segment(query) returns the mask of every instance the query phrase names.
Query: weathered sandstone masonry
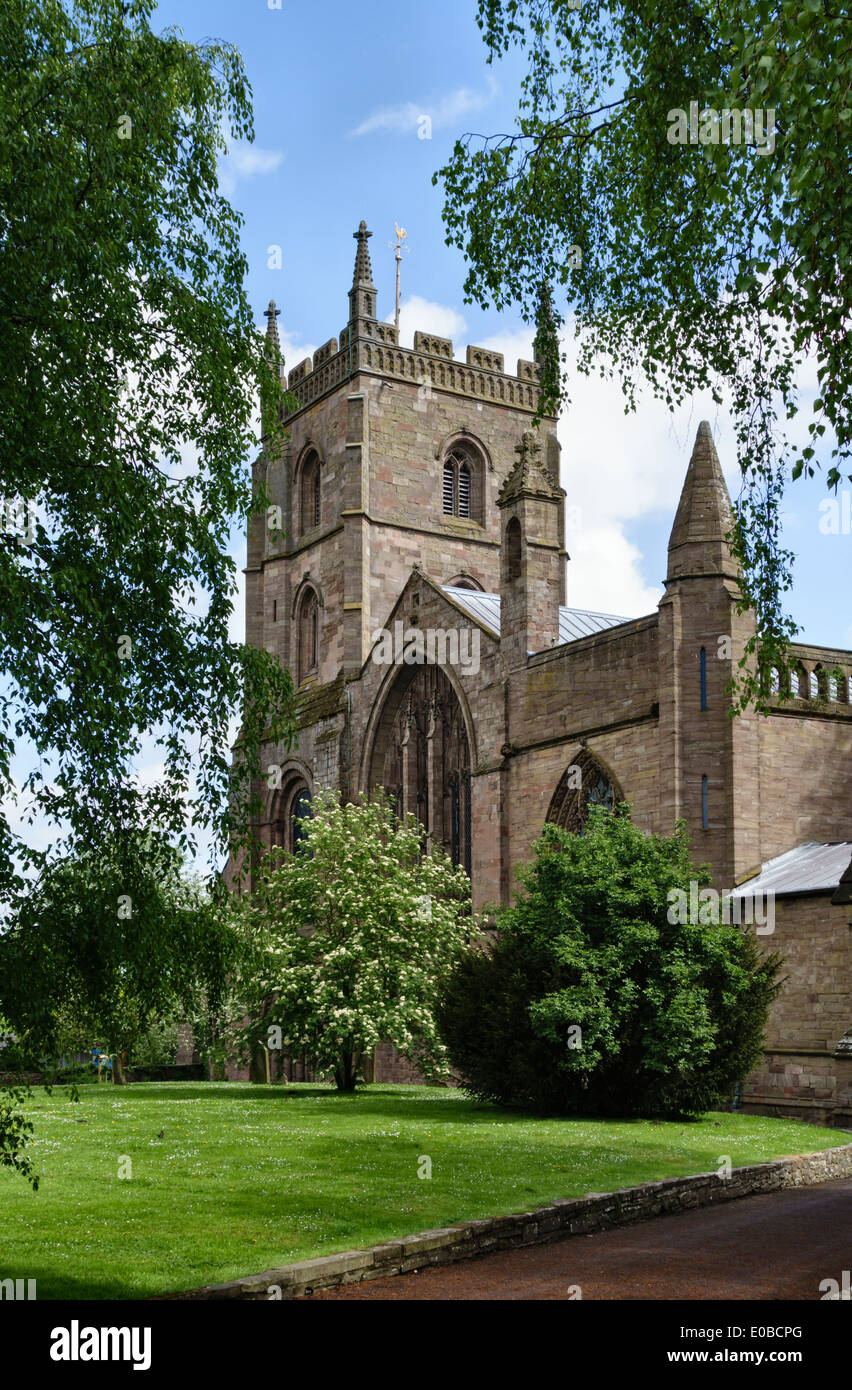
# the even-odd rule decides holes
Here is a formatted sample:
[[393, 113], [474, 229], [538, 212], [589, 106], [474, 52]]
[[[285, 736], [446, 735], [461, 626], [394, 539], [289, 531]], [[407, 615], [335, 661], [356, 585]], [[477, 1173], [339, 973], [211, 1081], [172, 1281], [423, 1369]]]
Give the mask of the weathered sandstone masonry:
[[[838, 648], [794, 647], [795, 674], [775, 672], [769, 714], [730, 718], [727, 688], [753, 630], [751, 615], [738, 612], [739, 574], [729, 546], [731, 504], [708, 423], [699, 426], [668, 544], [664, 594], [655, 612], [631, 618], [571, 608], [556, 420], [536, 420], [538, 366], [523, 359], [507, 374], [502, 354], [474, 345], [456, 362], [451, 341], [418, 331], [412, 348], [400, 347], [396, 327], [378, 320], [366, 225], [358, 228], [348, 323], [288, 376], [295, 399], [282, 452], [259, 458], [255, 469], [282, 515], [281, 535], [256, 518], [249, 531], [246, 594], [247, 641], [272, 651], [293, 673], [298, 693], [298, 735], [293, 749], [267, 745], [262, 759], [276, 774], [260, 784], [266, 807], [259, 829], [263, 843], [292, 846], [294, 810], [325, 785], [352, 799], [383, 785], [471, 875], [475, 906], [508, 902], [545, 820], [580, 829], [590, 801], [628, 801], [640, 828], [668, 835], [683, 817], [696, 863], [707, 863], [720, 890], [744, 881], [771, 858], [806, 843], [852, 841], [852, 653]], [[822, 949], [808, 962], [794, 933], [808, 931], [804, 918], [787, 942], [791, 991], [802, 1024], [831, 1016], [838, 1040], [851, 1026]], [[374, 661], [377, 634], [396, 625], [476, 638], [476, 665], [449, 658], [437, 668]], [[810, 1099], [846, 1114], [845, 1083], [834, 1069]], [[409, 1067], [384, 1051], [374, 1061], [374, 1077], [401, 1079]], [[780, 1016], [772, 1047], [801, 1047], [789, 1014]], [[277, 345], [276, 309], [270, 306], [268, 336]], [[570, 769], [582, 771], [582, 789], [571, 787]]]

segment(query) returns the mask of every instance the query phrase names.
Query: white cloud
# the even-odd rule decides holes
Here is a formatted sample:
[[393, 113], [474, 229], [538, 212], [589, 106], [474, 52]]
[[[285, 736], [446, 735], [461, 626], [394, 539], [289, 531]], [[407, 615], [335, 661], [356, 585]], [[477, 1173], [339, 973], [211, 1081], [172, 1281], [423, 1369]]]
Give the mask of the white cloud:
[[502, 354], [504, 359], [504, 370], [510, 374], [515, 374], [518, 360], [533, 361], [532, 331], [523, 328], [515, 331], [487, 336], [477, 345]]
[[312, 357], [318, 345], [303, 342], [296, 334], [292, 334], [279, 328], [279, 338], [285, 369], [288, 373], [308, 357]]
[[[664, 405], [650, 397], [640, 399], [636, 412], [624, 414], [624, 398], [619, 384], [596, 377], [573, 379], [573, 401], [559, 420], [558, 435], [562, 447], [561, 468], [569, 521], [575, 508], [576, 529], [567, 533], [567, 548], [573, 559], [568, 568], [568, 604], [637, 617], [654, 610], [663, 590], [646, 579], [649, 568], [662, 580], [666, 570], [666, 544], [678, 503], [699, 422], [706, 417], [710, 422], [729, 487], [736, 491], [738, 479], [732, 444], [716, 427], [718, 411], [711, 403], [696, 401], [672, 415]], [[643, 554], [627, 537], [630, 524], [656, 521], [659, 553]]]
[[284, 157], [283, 151], [263, 149], [244, 140], [234, 139], [227, 142], [227, 154], [221, 159], [218, 168], [220, 191], [228, 198], [232, 198], [238, 182], [274, 172], [280, 165]]
[[[459, 339], [465, 334], [467, 325], [465, 319], [455, 308], [432, 302], [418, 296], [411, 296], [400, 303], [400, 345], [407, 347], [413, 346], [413, 333], [418, 331], [446, 338]], [[385, 322], [394, 321], [391, 315]], [[459, 351], [454, 341], [454, 351]]]
[[[709, 419], [732, 496], [740, 486], [733, 438], [728, 423], [710, 397], [695, 400], [673, 415], [649, 394], [640, 399], [636, 412], [624, 414], [625, 399], [617, 381], [579, 376], [573, 368], [576, 355], [574, 340], [566, 337], [562, 343], [568, 357], [568, 380], [573, 399], [558, 421], [558, 436], [561, 446], [561, 482], [566, 491], [567, 549], [571, 557], [567, 573], [567, 598], [569, 606], [636, 617], [653, 612], [663, 591], [662, 585], [647, 582], [649, 564], [662, 579], [666, 566], [665, 544], [674, 518], [699, 421]], [[481, 345], [503, 353], [506, 371], [515, 373], [517, 360], [533, 358], [532, 330], [521, 328], [484, 338]], [[661, 543], [658, 557], [644, 554], [626, 535], [629, 525], [639, 522], [657, 521]]]
[[429, 117], [433, 130], [452, 126], [468, 113], [481, 110], [490, 103], [497, 91], [498, 85], [493, 77], [489, 76], [489, 90], [485, 93], [463, 87], [449, 93], [434, 102], [408, 102], [378, 108], [349, 134], [357, 137], [381, 131], [388, 131], [401, 134], [417, 131], [424, 117]]
[[[581, 512], [581, 526], [566, 531], [566, 548], [569, 554], [567, 592], [568, 606], [628, 617], [639, 617], [654, 611], [663, 592], [662, 588], [649, 585], [641, 575], [642, 553], [627, 538], [619, 524], [588, 523]], [[569, 520], [573, 514], [569, 505], [568, 514]]]

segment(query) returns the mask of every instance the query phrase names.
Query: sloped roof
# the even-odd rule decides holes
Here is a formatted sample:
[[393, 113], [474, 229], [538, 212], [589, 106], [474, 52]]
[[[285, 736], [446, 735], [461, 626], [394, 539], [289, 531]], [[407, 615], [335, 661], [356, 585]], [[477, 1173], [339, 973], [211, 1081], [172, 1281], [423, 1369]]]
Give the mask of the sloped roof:
[[[559, 606], [559, 643], [566, 643], [632, 621], [625, 617]], [[497, 594], [483, 593], [468, 589], [443, 586], [443, 590], [475, 619], [499, 635], [500, 627], [501, 597]]]
[[748, 897], [771, 892], [775, 895], [828, 891], [836, 889], [852, 858], [852, 842], [819, 843], [808, 842], [766, 862], [757, 875], [733, 890], [731, 897]]

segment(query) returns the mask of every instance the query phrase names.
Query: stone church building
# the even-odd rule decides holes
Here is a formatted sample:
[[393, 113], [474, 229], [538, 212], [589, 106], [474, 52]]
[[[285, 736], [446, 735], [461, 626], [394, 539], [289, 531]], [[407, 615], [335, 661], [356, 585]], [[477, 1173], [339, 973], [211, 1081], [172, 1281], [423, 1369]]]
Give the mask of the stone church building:
[[[635, 619], [573, 608], [555, 418], [535, 425], [537, 365], [472, 345], [458, 361], [450, 340], [417, 332], [411, 349], [399, 346], [397, 328], [377, 318], [366, 225], [360, 223], [347, 322], [340, 333], [289, 372], [289, 436], [279, 456], [259, 459], [255, 475], [282, 513], [282, 536], [256, 517], [249, 530], [246, 581], [246, 641], [272, 651], [292, 671], [298, 694], [298, 738], [293, 748], [267, 746], [262, 764], [281, 766], [280, 786], [267, 790], [262, 841], [293, 848], [293, 814], [304, 811], [317, 785], [331, 785], [351, 800], [384, 786], [470, 874], [475, 906], [510, 900], [516, 867], [528, 859], [545, 820], [581, 829], [589, 803], [628, 800], [637, 826], [668, 835], [680, 816], [687, 822], [695, 862], [710, 864], [717, 888], [755, 884], [781, 856], [795, 855], [776, 900], [776, 931], [764, 941], [789, 955], [790, 980], [772, 1018], [765, 1066], [750, 1079], [742, 1103], [764, 1111], [852, 1124], [852, 1056], [842, 1038], [852, 1026], [852, 908], [839, 883], [852, 851], [852, 652], [796, 645], [792, 700], [773, 701], [769, 714], [729, 718], [726, 686], [752, 630], [750, 616], [737, 614], [737, 568], [724, 537], [731, 527], [730, 501], [708, 424], [700, 424], [671, 532], [664, 594], [655, 611]], [[375, 1058], [375, 1080], [404, 1079], [407, 1066], [387, 1048]], [[835, 848], [818, 877], [811, 860], [824, 847]], [[276, 309], [270, 304], [268, 336], [277, 345]], [[773, 689], [791, 676], [773, 672]]]

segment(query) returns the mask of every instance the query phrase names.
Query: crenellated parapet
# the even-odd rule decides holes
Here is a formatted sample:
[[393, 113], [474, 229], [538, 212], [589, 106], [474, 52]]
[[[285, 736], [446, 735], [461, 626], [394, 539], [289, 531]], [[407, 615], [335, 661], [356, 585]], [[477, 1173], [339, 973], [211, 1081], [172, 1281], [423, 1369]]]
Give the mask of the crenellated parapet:
[[337, 338], [333, 338], [289, 372], [288, 387], [298, 402], [287, 412], [290, 419], [359, 372], [371, 373], [435, 390], [504, 405], [534, 414], [538, 405], [538, 367], [535, 362], [519, 359], [515, 375], [505, 372], [503, 354], [477, 345], [467, 346], [464, 363], [455, 359], [452, 340], [432, 334], [415, 331], [413, 349], [399, 346], [397, 326], [375, 318], [376, 300], [367, 241], [370, 235], [363, 221], [354, 236], [358, 244], [350, 300], [350, 319]]
[[538, 404], [538, 366], [533, 362], [519, 359], [515, 376], [504, 371], [502, 354], [478, 347], [468, 347], [464, 364], [454, 359], [452, 341], [419, 332], [415, 333], [413, 349], [399, 347], [395, 325], [376, 321], [362, 320], [343, 329], [338, 340], [332, 339], [311, 358], [303, 360], [289, 373], [288, 386], [299, 402], [289, 413], [290, 418], [314, 403], [349, 377], [359, 372], [373, 373], [437, 390], [502, 404], [534, 414]]

